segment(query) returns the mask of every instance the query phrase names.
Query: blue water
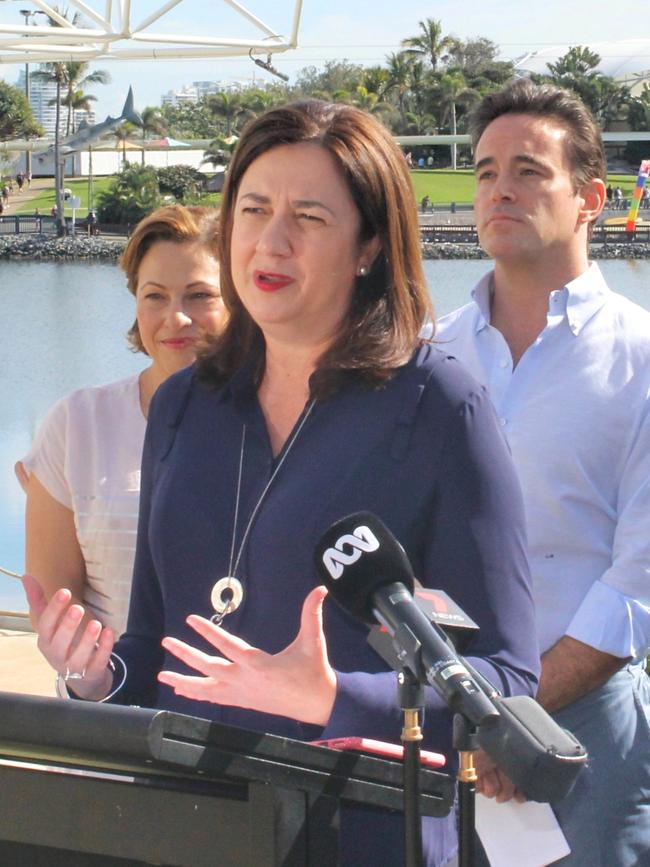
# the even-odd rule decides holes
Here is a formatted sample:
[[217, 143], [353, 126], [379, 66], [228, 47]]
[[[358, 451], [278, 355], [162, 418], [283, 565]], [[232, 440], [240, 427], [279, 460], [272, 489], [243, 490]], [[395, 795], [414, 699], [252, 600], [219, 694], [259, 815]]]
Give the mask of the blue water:
[[[133, 298], [126, 289], [123, 275], [115, 265], [96, 263], [19, 263], [1, 262], [0, 267], [0, 296], [2, 303], [3, 336], [0, 345], [0, 565], [20, 573], [24, 567], [23, 493], [14, 476], [13, 465], [28, 449], [35, 430], [52, 402], [74, 389], [118, 379], [142, 368], [144, 358], [129, 351], [124, 335], [133, 320]], [[467, 301], [470, 287], [491, 267], [488, 261], [430, 261], [425, 263], [427, 277], [437, 313], [442, 315]], [[650, 261], [605, 261], [600, 264], [611, 286], [650, 310]], [[24, 610], [22, 587], [15, 581], [0, 575], [0, 609]]]

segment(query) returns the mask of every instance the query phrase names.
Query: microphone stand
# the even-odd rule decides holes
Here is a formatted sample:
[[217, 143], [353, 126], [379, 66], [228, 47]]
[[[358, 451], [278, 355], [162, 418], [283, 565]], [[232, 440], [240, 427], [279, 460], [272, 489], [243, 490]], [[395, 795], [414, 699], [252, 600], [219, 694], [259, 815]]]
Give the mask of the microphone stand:
[[459, 765], [457, 777], [458, 783], [458, 829], [459, 851], [458, 867], [475, 867], [475, 802], [477, 774], [474, 764], [474, 752], [479, 748], [477, 730], [462, 713], [455, 713], [453, 720], [453, 748], [459, 752]]
[[424, 705], [424, 687], [409, 669], [404, 668], [398, 674], [398, 690], [400, 706], [404, 713], [404, 723], [401, 735], [401, 739], [404, 746], [404, 780], [403, 787], [405, 830], [405, 867], [422, 867], [423, 863], [422, 832], [420, 802], [420, 743], [423, 737], [420, 725], [420, 715]]

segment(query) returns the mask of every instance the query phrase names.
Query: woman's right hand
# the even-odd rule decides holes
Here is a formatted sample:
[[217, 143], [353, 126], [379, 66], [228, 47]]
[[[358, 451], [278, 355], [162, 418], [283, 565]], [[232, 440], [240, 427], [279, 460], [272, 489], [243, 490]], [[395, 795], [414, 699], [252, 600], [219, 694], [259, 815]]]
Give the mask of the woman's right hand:
[[[33, 620], [36, 624], [38, 635], [38, 647], [49, 664], [66, 680], [66, 685], [81, 699], [99, 701], [111, 692], [113, 678], [108, 666], [110, 655], [115, 642], [115, 636], [109, 627], [104, 628], [97, 619], [83, 623], [85, 611], [81, 605], [71, 602], [72, 596], [68, 589], [58, 589], [48, 603], [40, 585], [31, 575], [25, 575], [22, 579]], [[70, 678], [71, 674], [84, 675]]]

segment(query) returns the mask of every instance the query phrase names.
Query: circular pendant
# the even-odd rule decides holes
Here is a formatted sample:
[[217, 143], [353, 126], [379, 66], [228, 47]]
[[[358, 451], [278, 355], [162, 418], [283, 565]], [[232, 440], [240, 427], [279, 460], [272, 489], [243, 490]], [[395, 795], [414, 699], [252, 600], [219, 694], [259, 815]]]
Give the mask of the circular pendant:
[[242, 583], [236, 578], [231, 576], [227, 576], [216, 582], [211, 592], [211, 603], [217, 615], [220, 619], [237, 610], [240, 606], [243, 600], [244, 593]]

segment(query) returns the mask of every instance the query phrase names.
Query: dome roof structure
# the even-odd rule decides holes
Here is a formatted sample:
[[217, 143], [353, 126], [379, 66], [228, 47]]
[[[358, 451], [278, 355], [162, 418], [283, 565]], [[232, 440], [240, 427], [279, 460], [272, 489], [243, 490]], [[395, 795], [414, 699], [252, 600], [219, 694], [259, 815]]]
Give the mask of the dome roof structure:
[[[615, 41], [590, 43], [583, 46], [596, 53], [602, 58], [596, 70], [604, 75], [630, 82], [650, 79], [650, 37]], [[547, 63], [554, 63], [576, 45], [564, 44], [532, 52], [514, 62], [516, 69], [522, 72], [542, 74], [548, 73]]]

